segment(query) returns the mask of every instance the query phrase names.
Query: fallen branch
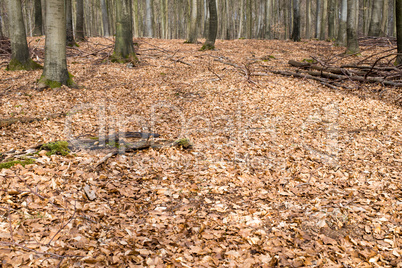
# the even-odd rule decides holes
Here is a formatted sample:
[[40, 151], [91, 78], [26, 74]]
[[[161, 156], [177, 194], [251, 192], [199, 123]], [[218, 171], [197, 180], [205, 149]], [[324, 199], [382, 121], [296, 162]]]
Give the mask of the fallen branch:
[[30, 123], [38, 121], [40, 121], [48, 119], [52, 119], [65, 116], [67, 114], [63, 113], [53, 113], [55, 114], [50, 114], [44, 117], [36, 118], [30, 117], [12, 118], [4, 119], [0, 119], [0, 128], [7, 127], [14, 124], [19, 122], [24, 123]]

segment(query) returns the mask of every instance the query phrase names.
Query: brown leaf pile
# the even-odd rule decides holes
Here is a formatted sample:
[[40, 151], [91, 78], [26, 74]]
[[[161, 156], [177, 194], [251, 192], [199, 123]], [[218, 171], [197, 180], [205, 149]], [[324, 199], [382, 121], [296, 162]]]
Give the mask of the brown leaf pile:
[[[387, 102], [387, 93], [396, 94], [394, 89], [386, 89], [380, 101], [372, 90], [334, 91], [314, 82], [270, 74], [262, 75], [264, 68], [286, 68], [288, 59], [302, 60], [311, 56], [329, 57], [344, 50], [329, 43], [313, 41], [297, 43], [282, 41], [240, 40], [217, 42], [215, 51], [198, 51], [200, 45], [183, 44], [183, 40], [139, 39], [137, 51], [141, 62], [138, 66], [113, 64], [106, 60], [114, 48], [110, 39], [92, 38], [88, 42], [68, 51], [69, 70], [82, 89], [63, 88], [38, 92], [35, 83], [42, 72], [7, 72], [0, 69], [0, 118], [21, 117], [25, 116], [42, 118], [48, 114], [67, 113], [66, 118], [56, 118], [24, 124], [20, 122], [0, 130], [0, 152], [24, 150], [45, 142], [69, 139], [89, 134], [98, 136], [100, 128], [109, 131], [142, 131], [160, 133], [162, 139], [190, 138], [194, 145], [192, 151], [173, 148], [140, 151], [111, 158], [102, 167], [93, 167], [107, 153], [98, 151], [77, 151], [65, 156], [38, 154], [36, 164], [0, 170], [0, 258], [4, 267], [107, 267], [304, 267], [402, 267], [402, 109]], [[30, 40], [34, 57], [43, 62], [44, 38]], [[384, 48], [375, 48], [362, 53], [375, 53]]]

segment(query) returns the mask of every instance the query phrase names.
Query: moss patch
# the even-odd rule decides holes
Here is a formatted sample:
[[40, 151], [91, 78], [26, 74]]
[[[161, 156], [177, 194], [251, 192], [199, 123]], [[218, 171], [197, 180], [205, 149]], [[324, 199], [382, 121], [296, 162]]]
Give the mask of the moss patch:
[[40, 150], [46, 150], [50, 151], [47, 154], [48, 156], [56, 154], [63, 155], [63, 156], [67, 155], [70, 151], [70, 150], [68, 147], [68, 142], [66, 141], [56, 141], [58, 142], [48, 143], [47, 143], [41, 146]]
[[204, 44], [200, 49], [200, 51], [209, 50], [214, 50], [215, 48], [215, 46], [213, 45], [208, 44]]
[[31, 59], [28, 60], [28, 62], [24, 63], [21, 62], [16, 59], [12, 59], [8, 65], [6, 69], [7, 71], [26, 70], [32, 70], [43, 69], [43, 67], [42, 66]]
[[[61, 87], [63, 83], [56, 81], [55, 81], [48, 79], [43, 75], [42, 75], [40, 79], [38, 81], [38, 87], [39, 89], [50, 88], [59, 88]], [[78, 85], [74, 82], [72, 78], [75, 77], [70, 73], [68, 73], [69, 77], [66, 82], [66, 85], [71, 88], [78, 88]]]
[[185, 149], [188, 149], [192, 147], [193, 145], [188, 138], [185, 138], [177, 140], [173, 143], [177, 146], [181, 147]]
[[15, 165], [20, 164], [23, 166], [30, 164], [32, 164], [36, 162], [32, 159], [26, 159], [24, 160], [14, 160], [2, 163], [0, 163], [0, 170], [4, 168], [10, 168]]
[[110, 58], [111, 62], [121, 63], [122, 64], [127, 63], [131, 63], [135, 66], [139, 61], [135, 53], [132, 53], [125, 57], [121, 55], [119, 55], [115, 53], [114, 52]]

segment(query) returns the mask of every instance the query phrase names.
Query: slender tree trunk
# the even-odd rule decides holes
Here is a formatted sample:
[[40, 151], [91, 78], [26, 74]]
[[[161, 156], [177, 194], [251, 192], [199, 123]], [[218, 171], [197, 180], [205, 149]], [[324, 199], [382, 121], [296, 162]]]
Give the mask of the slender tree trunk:
[[240, 18], [239, 27], [238, 38], [240, 38], [244, 36], [243, 33], [244, 26], [245, 22], [244, 9], [244, 1], [246, 0], [240, 0]]
[[165, 0], [160, 0], [161, 16], [161, 34], [162, 38], [166, 39], [167, 37], [167, 33], [166, 29], [167, 25], [167, 15], [166, 4]]
[[146, 27], [146, 32], [145, 36], [148, 37], [153, 37], [153, 13], [152, 0], [147, 0], [145, 1], [146, 5], [146, 16], [145, 21]]
[[107, 5], [105, 1], [107, 0], [100, 0], [101, 4], [102, 19], [103, 27], [103, 33], [106, 37], [110, 36], [109, 26], [108, 11]]
[[325, 40], [327, 32], [328, 27], [328, 0], [322, 0], [322, 5], [323, 3], [322, 10], [322, 19], [320, 33], [320, 40]]
[[[396, 20], [396, 24], [397, 32], [396, 30], [397, 40], [397, 52], [402, 54], [402, 0], [396, 0], [395, 3]], [[399, 65], [402, 64], [402, 55], [398, 55], [396, 59], [395, 65]]]
[[293, 23], [292, 40], [295, 41], [300, 41], [300, 4], [299, 0], [293, 0], [293, 17], [294, 15]]
[[75, 37], [77, 41], [83, 41], [85, 40], [84, 29], [84, 9], [83, 0], [77, 0], [76, 3], [76, 30]]
[[11, 60], [8, 65], [7, 70], [31, 70], [39, 68], [40, 66], [31, 60], [27, 43], [26, 37], [26, 33], [23, 18], [22, 11], [21, 0], [6, 0], [9, 23], [9, 32], [12, 52], [11, 56]]
[[125, 62], [131, 62], [135, 64], [137, 60], [134, 50], [133, 42], [132, 25], [132, 5], [131, 0], [115, 0], [116, 18], [116, 39], [115, 43], [114, 52], [111, 59], [114, 62], [124, 63]]
[[66, 41], [68, 46], [71, 46], [75, 45], [74, 35], [73, 32], [72, 13], [72, 5], [71, 0], [65, 0], [65, 5], [66, 13], [65, 18], [66, 16]]
[[347, 0], [347, 48], [346, 53], [349, 54], [355, 54], [360, 52], [358, 41], [356, 25], [356, 10], [358, 7], [358, 2], [354, 0]]
[[62, 0], [46, 0], [46, 14], [47, 14], [45, 30], [46, 34], [45, 51], [45, 61], [43, 73], [38, 83], [38, 87], [41, 89], [48, 87], [54, 88], [63, 85], [72, 86], [76, 86], [70, 77], [67, 69], [66, 56], [66, 23], [65, 2]]
[[346, 44], [346, 40], [347, 34], [346, 36], [347, 26], [347, 13], [348, 15], [347, 6], [347, 0], [341, 0], [341, 12], [339, 26], [338, 31], [337, 44], [343, 46], [347, 45]]
[[202, 48], [202, 50], [209, 50], [214, 49], [217, 34], [218, 20], [217, 10], [216, 1], [214, 0], [208, 0], [209, 8], [209, 26], [207, 39]]
[[333, 39], [335, 36], [335, 0], [328, 0], [328, 35], [329, 39]]
[[320, 39], [321, 25], [321, 0], [316, 0], [316, 27], [315, 38]]
[[247, 39], [251, 39], [252, 37], [252, 29], [253, 25], [252, 21], [252, 5], [251, 0], [246, 0], [246, 37]]
[[306, 39], [310, 39], [311, 37], [311, 33], [310, 29], [311, 25], [311, 0], [306, 0], [306, 26], [305, 37]]
[[41, 0], [34, 0], [34, 24], [33, 35], [35, 36], [39, 36], [43, 34], [42, 27], [42, 9]]
[[381, 28], [380, 36], [387, 36], [388, 32], [388, 26], [389, 8], [389, 0], [383, 0], [382, 17], [380, 29]]
[[381, 19], [383, 3], [383, 0], [373, 0], [372, 11], [371, 19], [370, 24], [368, 35], [371, 36], [380, 36], [381, 28]]
[[197, 0], [189, 0], [191, 4], [190, 19], [189, 25], [190, 23], [189, 29], [187, 42], [190, 43], [197, 43], [198, 29], [198, 5]]

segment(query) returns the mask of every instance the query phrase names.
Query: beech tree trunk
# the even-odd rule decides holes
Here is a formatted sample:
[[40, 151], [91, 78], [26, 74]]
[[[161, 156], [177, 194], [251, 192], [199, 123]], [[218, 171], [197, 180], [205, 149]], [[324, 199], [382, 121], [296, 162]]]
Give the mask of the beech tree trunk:
[[136, 63], [137, 59], [134, 50], [132, 28], [132, 5], [131, 0], [115, 0], [116, 18], [116, 37], [114, 51], [112, 58], [112, 61], [121, 63], [128, 62]]
[[71, 0], [65, 0], [65, 5], [66, 13], [65, 18], [66, 16], [66, 41], [68, 46], [71, 46], [75, 45], [74, 35], [73, 32], [72, 13], [72, 5]]
[[145, 20], [146, 28], [145, 26], [146, 31], [145, 36], [148, 37], [153, 37], [153, 9], [152, 0], [147, 0], [145, 1], [146, 5], [146, 15]]
[[347, 38], [346, 40], [347, 34], [346, 36], [347, 28], [347, 13], [348, 15], [347, 6], [347, 0], [341, 0], [341, 13], [340, 18], [338, 31], [337, 44], [343, 46], [347, 45], [346, 44]]
[[[397, 31], [396, 30], [397, 40], [397, 51], [398, 53], [402, 53], [402, 0], [395, 0], [396, 21], [396, 25]], [[396, 60], [395, 65], [399, 65], [402, 64], [402, 55], [398, 55]]]
[[300, 41], [301, 37], [300, 39], [300, 0], [293, 0], [293, 23], [292, 40], [295, 41]]
[[216, 0], [208, 0], [209, 8], [209, 17], [208, 30], [208, 34], [207, 39], [202, 48], [203, 50], [205, 49], [209, 50], [214, 49], [217, 34], [218, 20], [217, 11]]
[[55, 88], [62, 85], [75, 86], [75, 84], [69, 76], [66, 60], [66, 25], [65, 0], [45, 0], [46, 12], [46, 19], [45, 30], [46, 34], [45, 49], [45, 61], [43, 73], [38, 83], [38, 87], [41, 89], [47, 87]]
[[315, 38], [320, 39], [321, 39], [320, 35], [321, 31], [321, 0], [316, 0], [316, 27]]
[[389, 0], [383, 0], [382, 16], [381, 23], [380, 29], [381, 27], [380, 35], [383, 36], [387, 36], [388, 30], [388, 26], [389, 8]]
[[328, 0], [321, 0], [322, 2], [322, 15], [321, 19], [322, 19], [320, 31], [320, 40], [325, 40], [327, 34], [328, 24]]
[[36, 36], [40, 36], [43, 34], [42, 27], [42, 9], [41, 0], [34, 0], [34, 24], [33, 35]]
[[251, 0], [246, 0], [246, 37], [247, 39], [251, 39], [252, 37], [252, 29], [253, 25], [252, 14], [252, 5]]
[[332, 40], [335, 36], [335, 0], [328, 0], [328, 38]]
[[356, 20], [357, 20], [356, 15], [356, 10], [358, 7], [358, 1], [354, 0], [347, 0], [347, 48], [346, 53], [349, 54], [356, 54], [360, 52], [358, 41], [357, 33]]
[[102, 14], [103, 32], [104, 36], [108, 37], [109, 35], [110, 37], [109, 24], [108, 13], [108, 9], [106, 4], [106, 0], [101, 0], [101, 10]]
[[306, 20], [305, 37], [306, 39], [310, 39], [311, 37], [311, 33], [310, 29], [311, 25], [311, 0], [306, 0]]
[[26, 38], [26, 34], [25, 29], [22, 12], [21, 0], [6, 0], [9, 23], [9, 32], [12, 52], [11, 56], [11, 60], [8, 65], [7, 70], [29, 70], [36, 69], [40, 66], [32, 61], [30, 57]]
[[381, 19], [383, 3], [383, 0], [373, 0], [372, 9], [372, 13], [371, 17], [369, 30], [368, 35], [371, 36], [380, 36], [381, 30]]
[[85, 40], [84, 29], [84, 11], [83, 0], [76, 0], [76, 30], [75, 37], [77, 41], [83, 41]]
[[190, 43], [197, 43], [198, 29], [198, 5], [197, 0], [189, 0], [191, 9], [190, 12], [190, 14], [189, 29], [187, 42]]

